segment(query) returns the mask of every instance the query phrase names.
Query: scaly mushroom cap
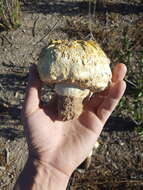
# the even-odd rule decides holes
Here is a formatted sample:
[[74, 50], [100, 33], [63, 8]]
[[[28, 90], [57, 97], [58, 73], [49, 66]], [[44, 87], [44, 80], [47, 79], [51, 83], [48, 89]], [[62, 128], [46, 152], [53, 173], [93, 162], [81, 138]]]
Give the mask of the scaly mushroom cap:
[[93, 41], [85, 41], [79, 40], [75, 41], [60, 40], [54, 41], [46, 48], [44, 48], [40, 56], [38, 67], [39, 72], [41, 80], [46, 83], [49, 84], [66, 83], [75, 85], [80, 88], [89, 89], [94, 92], [100, 91], [105, 89], [108, 85], [108, 84], [111, 79], [110, 61], [97, 43]]
[[111, 80], [111, 76], [112, 76], [109, 64], [110, 64], [110, 61], [97, 43], [93, 41], [85, 41], [79, 40], [75, 41], [60, 40], [54, 41], [47, 47], [42, 50], [39, 60], [38, 69], [40, 77], [43, 82], [47, 84], [55, 84], [55, 91], [59, 96], [59, 100], [58, 107], [59, 117], [63, 120], [69, 120], [79, 116], [82, 112], [83, 107], [82, 104], [83, 99], [91, 92], [89, 91], [96, 92], [103, 91], [107, 87]]

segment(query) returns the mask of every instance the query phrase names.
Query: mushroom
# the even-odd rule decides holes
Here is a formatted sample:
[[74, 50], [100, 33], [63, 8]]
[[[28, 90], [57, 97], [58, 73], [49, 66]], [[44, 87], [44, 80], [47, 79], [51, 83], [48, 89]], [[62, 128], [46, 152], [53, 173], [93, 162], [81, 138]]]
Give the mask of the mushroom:
[[51, 42], [48, 46], [43, 49], [40, 55], [39, 62], [37, 66], [40, 78], [45, 84], [50, 84], [54, 85], [54, 89], [58, 97], [58, 110], [59, 118], [64, 121], [68, 120], [72, 120], [74, 118], [78, 118], [81, 114], [83, 110], [83, 100], [92, 93], [96, 93], [102, 91], [107, 88], [111, 80], [112, 76], [110, 66], [110, 61], [100, 47], [95, 41], [88, 41], [78, 40], [74, 41], [62, 40], [57, 40]]

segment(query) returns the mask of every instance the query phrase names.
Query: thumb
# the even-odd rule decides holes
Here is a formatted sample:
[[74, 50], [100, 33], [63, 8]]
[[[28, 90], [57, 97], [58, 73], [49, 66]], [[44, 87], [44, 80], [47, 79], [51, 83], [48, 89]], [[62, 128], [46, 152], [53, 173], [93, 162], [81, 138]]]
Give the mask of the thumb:
[[32, 113], [36, 111], [39, 107], [40, 101], [40, 94], [42, 83], [39, 78], [37, 70], [36, 65], [32, 65], [30, 68], [29, 72], [28, 85], [26, 91], [26, 92], [23, 108], [23, 114], [24, 116], [28, 116]]

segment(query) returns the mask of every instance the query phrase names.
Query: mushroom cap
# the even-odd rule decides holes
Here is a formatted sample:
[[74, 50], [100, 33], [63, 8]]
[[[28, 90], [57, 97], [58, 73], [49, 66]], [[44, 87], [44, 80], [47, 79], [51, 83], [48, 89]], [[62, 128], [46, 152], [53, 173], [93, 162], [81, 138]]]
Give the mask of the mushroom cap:
[[70, 85], [75, 85], [80, 88], [86, 89], [90, 89], [91, 91], [96, 92], [104, 90], [108, 85], [111, 80], [111, 75], [112, 77], [110, 66], [110, 61], [100, 47], [95, 41], [88, 41], [78, 40], [74, 41], [62, 40], [58, 40], [56, 41], [52, 41], [49, 46], [44, 48], [41, 53], [39, 60], [38, 69], [40, 77], [43, 82], [47, 84], [53, 84], [62, 83]]

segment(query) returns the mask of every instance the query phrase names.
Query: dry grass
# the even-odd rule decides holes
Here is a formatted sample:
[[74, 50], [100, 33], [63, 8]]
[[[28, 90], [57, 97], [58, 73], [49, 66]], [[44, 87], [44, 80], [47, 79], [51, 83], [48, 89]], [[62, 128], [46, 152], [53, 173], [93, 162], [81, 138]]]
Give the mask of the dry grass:
[[19, 0], [0, 0], [0, 29], [3, 30], [10, 30], [18, 28], [20, 24], [20, 5]]

